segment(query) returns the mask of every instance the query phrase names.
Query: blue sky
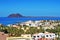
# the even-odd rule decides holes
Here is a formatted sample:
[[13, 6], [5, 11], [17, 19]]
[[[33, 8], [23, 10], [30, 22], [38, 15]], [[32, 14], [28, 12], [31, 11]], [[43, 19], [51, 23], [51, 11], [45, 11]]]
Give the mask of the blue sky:
[[15, 13], [19, 13], [25, 16], [60, 16], [60, 0], [0, 0], [0, 17], [5, 17], [9, 15], [10, 14]]

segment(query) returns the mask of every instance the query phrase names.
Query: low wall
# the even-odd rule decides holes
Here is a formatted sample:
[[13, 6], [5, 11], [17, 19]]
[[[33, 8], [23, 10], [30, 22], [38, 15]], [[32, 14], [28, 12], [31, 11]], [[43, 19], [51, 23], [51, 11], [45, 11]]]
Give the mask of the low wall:
[[30, 37], [7, 37], [7, 39], [5, 40], [32, 40], [32, 38]]

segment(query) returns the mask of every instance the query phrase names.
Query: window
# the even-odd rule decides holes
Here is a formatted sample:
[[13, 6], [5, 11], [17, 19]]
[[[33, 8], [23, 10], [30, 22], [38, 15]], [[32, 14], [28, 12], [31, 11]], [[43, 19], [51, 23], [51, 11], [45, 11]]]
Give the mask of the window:
[[39, 37], [38, 35], [37, 37]]
[[52, 37], [52, 35], [49, 36]]
[[48, 35], [45, 36], [48, 37]]
[[36, 38], [36, 36], [32, 36], [35, 38]]
[[30, 24], [29, 24], [30, 26], [32, 25]]

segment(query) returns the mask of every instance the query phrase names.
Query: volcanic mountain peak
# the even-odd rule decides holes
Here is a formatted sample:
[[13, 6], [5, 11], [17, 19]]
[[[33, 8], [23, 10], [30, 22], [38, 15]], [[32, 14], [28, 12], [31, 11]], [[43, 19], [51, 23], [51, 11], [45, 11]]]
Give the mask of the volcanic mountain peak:
[[12, 17], [10, 18], [17, 17], [24, 17], [19, 13], [15, 13], [11, 14], [7, 17]]

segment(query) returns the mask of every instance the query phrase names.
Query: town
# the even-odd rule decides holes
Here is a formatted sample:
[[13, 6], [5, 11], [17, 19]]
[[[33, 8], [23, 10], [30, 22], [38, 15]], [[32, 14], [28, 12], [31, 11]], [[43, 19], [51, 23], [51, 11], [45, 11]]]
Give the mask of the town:
[[[2, 35], [3, 38], [3, 35], [5, 35], [5, 40], [6, 40], [6, 38], [8, 38], [8, 37], [22, 37], [22, 38], [30, 38], [31, 40], [59, 40], [59, 35], [60, 35], [60, 21], [59, 20], [37, 20], [37, 21], [32, 21], [32, 20], [29, 20], [25, 22], [17, 23], [16, 24], [9, 24], [7, 26], [4, 26], [4, 25], [0, 24], [0, 33]], [[2, 39], [1, 36], [0, 39]], [[4, 34], [2, 35], [2, 34]]]

